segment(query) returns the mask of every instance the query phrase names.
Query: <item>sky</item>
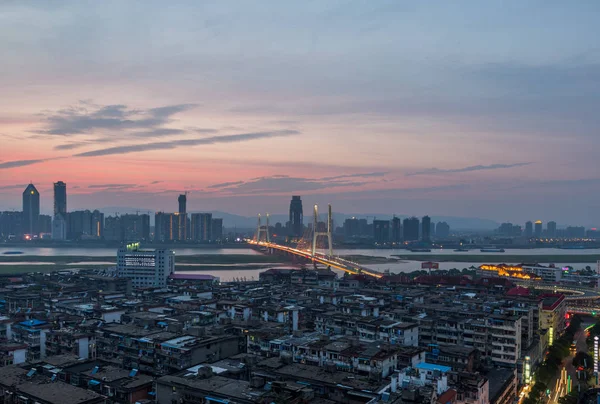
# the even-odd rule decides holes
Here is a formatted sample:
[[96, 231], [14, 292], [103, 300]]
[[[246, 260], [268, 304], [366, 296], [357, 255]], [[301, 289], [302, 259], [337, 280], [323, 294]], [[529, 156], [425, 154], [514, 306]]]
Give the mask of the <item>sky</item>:
[[188, 192], [188, 211], [217, 210], [250, 216], [260, 212], [286, 213], [292, 193], [301, 195], [306, 205], [331, 203], [336, 212], [475, 217], [519, 223], [535, 220], [600, 227], [600, 88], [599, 1], [589, 0], [574, 2], [513, 0], [430, 2], [390, 0], [324, 0], [104, 1], [4, 0], [0, 8], [0, 210], [20, 209], [22, 191], [30, 181], [40, 190], [43, 213], [52, 211], [52, 183], [61, 180], [68, 184], [68, 210], [122, 206], [151, 210], [177, 210], [177, 194]]

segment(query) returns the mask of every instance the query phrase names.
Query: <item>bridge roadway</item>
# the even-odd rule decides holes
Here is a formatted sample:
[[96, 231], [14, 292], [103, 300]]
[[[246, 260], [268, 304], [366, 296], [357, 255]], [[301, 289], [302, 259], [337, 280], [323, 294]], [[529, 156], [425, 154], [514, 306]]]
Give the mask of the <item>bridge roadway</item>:
[[569, 313], [597, 315], [596, 313], [600, 314], [600, 291], [592, 288], [588, 288], [577, 285], [558, 285], [553, 283], [530, 281], [518, 281], [517, 284], [524, 287], [530, 287], [542, 290], [548, 290], [554, 292], [562, 292], [566, 293], [567, 310]]
[[321, 253], [317, 253], [313, 256], [310, 250], [303, 250], [274, 243], [261, 241], [247, 240], [249, 244], [261, 247], [274, 249], [292, 254], [304, 258], [313, 262], [319, 263], [351, 274], [361, 274], [370, 276], [375, 278], [379, 278], [383, 277], [383, 274], [377, 271], [362, 266], [357, 263], [338, 257], [329, 256]]

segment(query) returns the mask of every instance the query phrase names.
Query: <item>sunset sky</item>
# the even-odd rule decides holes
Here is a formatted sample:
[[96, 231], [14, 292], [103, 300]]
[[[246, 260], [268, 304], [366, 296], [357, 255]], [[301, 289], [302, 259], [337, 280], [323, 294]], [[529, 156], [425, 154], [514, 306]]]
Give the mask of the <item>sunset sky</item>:
[[61, 180], [68, 184], [69, 208], [137, 207], [147, 210], [176, 210], [178, 193], [189, 191], [188, 211], [219, 210], [246, 215], [262, 212], [285, 213], [291, 194], [301, 194], [306, 204], [331, 202], [338, 212], [482, 217], [499, 221], [556, 220], [561, 224], [600, 225], [600, 1], [566, 1], [338, 1], [226, 0], [204, 1], [4, 1], [0, 2], [0, 210], [20, 209], [22, 191], [31, 180], [40, 191], [43, 213], [52, 210], [52, 183]]

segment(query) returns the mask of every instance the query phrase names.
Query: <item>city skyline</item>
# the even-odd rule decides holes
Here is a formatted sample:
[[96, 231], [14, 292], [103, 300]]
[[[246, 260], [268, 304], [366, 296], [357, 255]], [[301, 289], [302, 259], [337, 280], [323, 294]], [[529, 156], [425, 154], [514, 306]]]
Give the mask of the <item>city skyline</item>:
[[300, 194], [320, 205], [333, 204], [338, 212], [473, 217], [522, 223], [534, 219], [589, 226], [596, 225], [600, 203], [596, 133], [599, 122], [594, 111], [599, 99], [596, 48], [597, 27], [593, 18], [600, 6], [593, 2], [582, 2], [577, 8], [562, 3], [528, 2], [485, 3], [465, 1], [442, 5], [408, 4], [404, 2], [284, 4], [271, 1], [265, 9], [253, 7], [252, 2], [181, 2], [165, 13], [159, 2], [145, 2], [143, 7], [109, 4], [8, 2], [0, 6], [3, 59], [0, 83], [8, 96], [0, 100], [0, 210], [20, 209], [21, 192], [31, 180], [41, 193], [41, 212], [48, 213], [51, 184], [60, 178], [69, 185], [69, 208], [123, 206], [158, 211], [171, 209], [173, 197], [189, 191], [188, 211], [225, 211], [251, 217], [258, 212], [285, 212], [291, 194]]

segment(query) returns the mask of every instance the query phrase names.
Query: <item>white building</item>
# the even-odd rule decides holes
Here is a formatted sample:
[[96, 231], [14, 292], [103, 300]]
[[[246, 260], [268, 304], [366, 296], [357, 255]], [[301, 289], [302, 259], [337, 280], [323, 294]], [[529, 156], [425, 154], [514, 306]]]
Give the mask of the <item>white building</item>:
[[168, 278], [174, 271], [175, 263], [173, 250], [144, 250], [139, 248], [139, 243], [130, 243], [126, 247], [122, 247], [118, 250], [117, 261], [117, 276], [120, 278], [131, 278], [133, 288], [158, 287], [166, 287]]
[[52, 221], [52, 240], [66, 240], [67, 232], [67, 224], [65, 219], [61, 214], [56, 214]]

